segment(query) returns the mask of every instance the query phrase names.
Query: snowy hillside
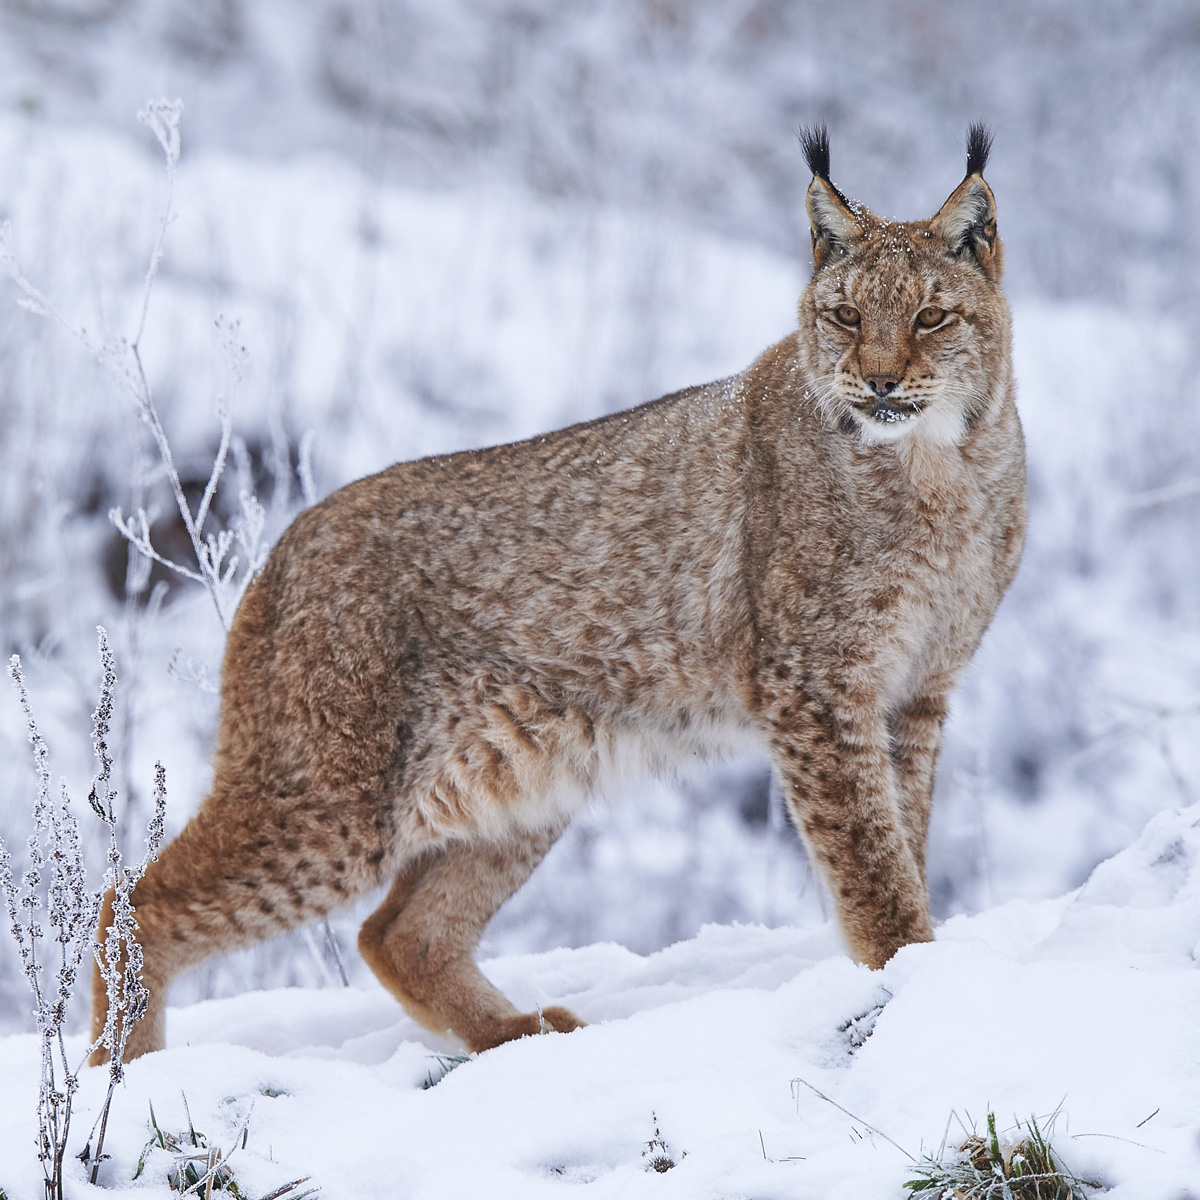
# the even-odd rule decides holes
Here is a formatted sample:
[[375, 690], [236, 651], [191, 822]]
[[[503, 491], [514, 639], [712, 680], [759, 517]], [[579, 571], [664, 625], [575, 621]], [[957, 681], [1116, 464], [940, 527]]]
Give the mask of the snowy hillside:
[[[75, 326], [102, 343], [133, 335], [166, 189], [162, 153], [134, 113], [157, 95], [183, 98], [183, 156], [140, 351], [189, 497], [199, 500], [219, 441], [218, 401], [228, 401], [234, 433], [214, 520], [236, 520], [243, 490], [258, 495], [272, 542], [308, 500], [398, 459], [521, 438], [737, 371], [790, 329], [809, 265], [797, 123], [830, 122], [835, 181], [881, 213], [926, 217], [962, 176], [962, 131], [980, 117], [998, 133], [989, 176], [998, 198], [1029, 472], [1030, 531], [1022, 571], [955, 695], [939, 770], [928, 864], [939, 941], [905, 950], [879, 974], [852, 965], [827, 917], [830, 908], [762, 760], [737, 758], [690, 778], [650, 780], [596, 800], [485, 932], [486, 971], [520, 1005], [567, 1003], [592, 1023], [586, 1030], [508, 1045], [445, 1072], [456, 1052], [404, 1019], [353, 948], [369, 899], [331, 919], [339, 959], [316, 929], [210, 962], [177, 983], [166, 1052], [135, 1064], [115, 1101], [102, 1182], [113, 1192], [165, 1196], [169, 1155], [155, 1150], [133, 1183], [153, 1107], [164, 1131], [196, 1126], [227, 1151], [249, 1123], [233, 1164], [253, 1200], [305, 1174], [325, 1197], [533, 1197], [571, 1193], [729, 1198], [899, 1197], [920, 1155], [958, 1144], [994, 1110], [1002, 1128], [1036, 1115], [1069, 1167], [1125, 1200], [1194, 1200], [1200, 1189], [1200, 538], [1200, 436], [1192, 368], [1200, 327], [1200, 29], [1192, 0], [824, 5], [790, 0], [621, 0], [603, 5], [488, 0], [0, 0], [0, 212], [21, 270]], [[154, 446], [114, 378], [56, 322], [18, 307], [18, 288], [0, 271], [0, 639], [23, 659], [34, 709], [75, 802], [94, 883], [104, 870], [103, 832], [87, 813], [97, 623], [107, 627], [118, 663], [114, 776], [130, 851], [140, 847], [156, 758], [167, 766], [168, 835], [183, 826], [207, 789], [223, 631], [204, 588], [157, 569], [146, 579], [107, 514], [146, 506], [157, 545], [177, 557], [191, 552]], [[43, 1195], [33, 1139], [37, 1065], [29, 996], [7, 931], [0, 932], [0, 1188], [9, 1200]], [[0, 686], [0, 834], [20, 858], [36, 784], [20, 709]], [[103, 1074], [85, 1071], [70, 1152], [82, 1147], [101, 1100]], [[87, 1011], [81, 995], [66, 1022], [74, 1056]], [[71, 1158], [67, 1195], [89, 1195]]]
[[[792, 930], [707, 925], [695, 938], [644, 958], [611, 944], [494, 959], [485, 970], [521, 1006], [565, 1002], [592, 1022], [577, 1033], [523, 1039], [471, 1059], [441, 1079], [449, 1047], [412, 1024], [380, 988], [256, 992], [170, 1011], [168, 1049], [133, 1064], [114, 1107], [103, 1179], [110, 1195], [166, 1196], [167, 1152], [151, 1152], [142, 1178], [132, 1183], [153, 1106], [160, 1127], [177, 1133], [193, 1125], [227, 1151], [248, 1120], [247, 1144], [230, 1161], [254, 1195], [307, 1174], [325, 1200], [362, 1198], [531, 1200], [573, 1194], [586, 1183], [589, 1197], [898, 1198], [917, 1158], [959, 1141], [992, 1110], [1001, 1129], [1032, 1114], [1050, 1128], [1062, 1163], [1078, 1176], [1104, 1184], [1111, 1200], [1180, 1200], [1200, 1177], [1200, 811], [1198, 805], [1156, 817], [1132, 847], [1100, 866], [1078, 892], [1040, 903], [1017, 902], [944, 924], [934, 944], [906, 948], [880, 973], [856, 966], [840, 951], [835, 931], [818, 921]], [[30, 1035], [0, 1041], [0, 1183], [14, 1199], [39, 1193], [31, 1112], [38, 1046]], [[89, 1071], [77, 1100], [79, 1126], [90, 1127], [105, 1087], [104, 1071]], [[72, 1162], [67, 1196], [83, 1197], [82, 1164]], [[659, 1154], [675, 1163], [663, 1173], [648, 1168]]]

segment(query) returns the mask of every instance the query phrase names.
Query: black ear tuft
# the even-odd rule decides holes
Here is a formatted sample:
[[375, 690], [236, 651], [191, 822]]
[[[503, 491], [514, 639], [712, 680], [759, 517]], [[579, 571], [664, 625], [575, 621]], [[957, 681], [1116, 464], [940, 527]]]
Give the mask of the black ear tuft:
[[990, 153], [993, 140], [993, 135], [982, 122], [973, 122], [968, 129], [966, 175], [981, 174], [986, 166]]
[[823, 124], [802, 128], [797, 132], [808, 165], [814, 176], [829, 182], [830, 160], [829, 141], [827, 127]]

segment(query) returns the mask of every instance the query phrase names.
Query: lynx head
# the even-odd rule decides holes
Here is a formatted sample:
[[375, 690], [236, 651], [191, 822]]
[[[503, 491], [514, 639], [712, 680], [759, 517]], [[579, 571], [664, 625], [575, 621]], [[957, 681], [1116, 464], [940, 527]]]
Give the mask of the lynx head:
[[1008, 385], [1009, 316], [999, 289], [1003, 252], [996, 230], [995, 200], [983, 176], [992, 136], [977, 123], [969, 129], [966, 176], [932, 219], [910, 222], [887, 222], [845, 197], [830, 180], [828, 135], [824, 127], [802, 131], [801, 140], [813, 178], [807, 194], [815, 271], [800, 300], [801, 335], [805, 363], [825, 412], [839, 427], [874, 443], [918, 435], [944, 445], [958, 444], [985, 412], [1002, 400]]

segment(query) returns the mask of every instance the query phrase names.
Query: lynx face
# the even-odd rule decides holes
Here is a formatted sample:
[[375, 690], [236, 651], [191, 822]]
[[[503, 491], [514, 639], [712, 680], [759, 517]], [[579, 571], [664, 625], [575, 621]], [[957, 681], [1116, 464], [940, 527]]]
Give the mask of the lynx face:
[[813, 230], [815, 273], [800, 302], [802, 336], [806, 336], [809, 368], [823, 408], [847, 432], [857, 431], [864, 441], [881, 442], [916, 436], [944, 446], [958, 445], [1009, 380], [1000, 368], [1007, 353], [1007, 310], [998, 289], [1001, 265], [992, 192], [977, 171], [969, 174], [935, 217], [927, 221], [901, 223], [883, 220], [847, 199], [817, 170], [806, 199]]

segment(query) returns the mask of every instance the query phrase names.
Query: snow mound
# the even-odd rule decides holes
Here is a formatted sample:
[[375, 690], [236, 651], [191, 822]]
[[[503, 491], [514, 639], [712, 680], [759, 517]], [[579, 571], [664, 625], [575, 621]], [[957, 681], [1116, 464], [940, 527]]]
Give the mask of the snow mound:
[[[325, 1197], [520, 1198], [559, 1196], [586, 1182], [591, 1196], [839, 1198], [900, 1196], [914, 1159], [960, 1140], [993, 1109], [1000, 1124], [1054, 1113], [1053, 1143], [1070, 1170], [1106, 1185], [1113, 1200], [1179, 1200], [1200, 1175], [1200, 970], [1200, 805], [1156, 816], [1135, 844], [1100, 866], [1076, 893], [1038, 904], [1018, 902], [946, 923], [934, 944], [907, 947], [878, 973], [850, 962], [830, 925], [779, 931], [753, 926], [707, 926], [694, 938], [645, 957], [611, 944], [494, 959], [485, 970], [521, 1004], [567, 1002], [593, 1023], [579, 1032], [521, 1040], [479, 1056], [439, 1079], [454, 1048], [413, 1025], [381, 989], [275, 990], [171, 1010], [168, 1050], [132, 1064], [111, 1121], [106, 1179], [113, 1193], [165, 1194], [165, 1155], [152, 1156], [143, 1178], [132, 1182], [151, 1103], [163, 1128], [186, 1129], [183, 1092], [196, 1126], [227, 1147], [249, 1116], [249, 1144], [237, 1152], [243, 1186], [258, 1194], [307, 1173]], [[37, 1047], [31, 1036], [0, 1041], [0, 1182], [12, 1200], [39, 1194], [32, 1119]], [[87, 1071], [77, 1101], [77, 1129], [87, 1130], [103, 1097], [104, 1074]], [[68, 1194], [83, 1196], [82, 1167], [73, 1163]], [[646, 1169], [657, 1152], [675, 1164], [662, 1174]]]

